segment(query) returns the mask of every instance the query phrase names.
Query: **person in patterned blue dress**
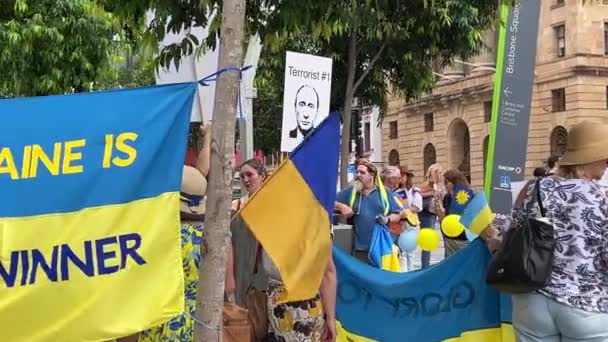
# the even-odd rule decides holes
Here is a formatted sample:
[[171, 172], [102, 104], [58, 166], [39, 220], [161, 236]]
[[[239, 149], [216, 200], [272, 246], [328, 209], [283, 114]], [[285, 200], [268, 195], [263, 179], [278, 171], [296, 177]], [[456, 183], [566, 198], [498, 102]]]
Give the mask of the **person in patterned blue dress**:
[[567, 151], [560, 160], [556, 174], [541, 178], [538, 189], [533, 181], [528, 184], [518, 199], [512, 213], [514, 223], [511, 229], [517, 229], [529, 217], [542, 217], [535, 192], [540, 191], [541, 201], [546, 211], [546, 217], [553, 224], [555, 245], [551, 276], [546, 286], [536, 292], [513, 295], [513, 322], [518, 342], [608, 341], [608, 198], [605, 190], [599, 182], [608, 165], [608, 126], [600, 123], [583, 122], [572, 127], [568, 136]]

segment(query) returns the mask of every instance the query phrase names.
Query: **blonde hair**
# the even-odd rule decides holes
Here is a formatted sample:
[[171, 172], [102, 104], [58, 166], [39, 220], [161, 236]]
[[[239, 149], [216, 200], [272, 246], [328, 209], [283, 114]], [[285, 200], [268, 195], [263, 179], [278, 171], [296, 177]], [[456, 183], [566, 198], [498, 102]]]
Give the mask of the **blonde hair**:
[[557, 175], [564, 178], [569, 179], [582, 179], [586, 178], [593, 179], [600, 179], [597, 177], [593, 177], [586, 173], [586, 167], [593, 163], [583, 165], [569, 165], [559, 166], [555, 173]]
[[569, 165], [567, 166], [559, 166], [555, 173], [557, 175], [564, 178], [569, 179], [578, 179], [583, 178], [583, 171], [581, 166], [579, 165]]
[[433, 172], [437, 171], [440, 175], [443, 174], [443, 168], [440, 163], [435, 163], [431, 165], [430, 165], [425, 175], [425, 180], [430, 183], [434, 182], [433, 181], [432, 176]]

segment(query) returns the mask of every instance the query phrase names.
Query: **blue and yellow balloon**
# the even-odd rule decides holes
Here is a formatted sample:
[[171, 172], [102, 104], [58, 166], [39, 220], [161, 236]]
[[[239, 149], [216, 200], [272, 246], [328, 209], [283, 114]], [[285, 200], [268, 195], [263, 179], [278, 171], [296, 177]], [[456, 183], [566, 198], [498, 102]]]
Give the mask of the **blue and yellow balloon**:
[[417, 242], [419, 247], [423, 250], [429, 252], [434, 250], [438, 248], [440, 244], [440, 236], [438, 232], [431, 228], [422, 228], [418, 234]]
[[441, 228], [444, 234], [448, 237], [453, 238], [457, 237], [461, 235], [465, 229], [464, 225], [460, 221], [461, 216], [453, 214], [445, 217], [441, 223]]

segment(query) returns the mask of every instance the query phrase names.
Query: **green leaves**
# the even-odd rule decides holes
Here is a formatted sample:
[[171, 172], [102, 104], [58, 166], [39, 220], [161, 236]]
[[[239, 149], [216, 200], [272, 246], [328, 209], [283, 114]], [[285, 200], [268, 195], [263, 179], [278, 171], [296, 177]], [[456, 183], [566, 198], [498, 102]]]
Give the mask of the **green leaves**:
[[5, 14], [5, 20], [0, 20], [0, 45], [2, 49], [0, 56], [0, 96], [23, 96], [57, 94], [75, 91], [88, 90], [89, 84], [107, 69], [116, 66], [110, 64], [110, 56], [118, 51], [118, 44], [113, 40], [122, 33], [117, 20], [101, 9], [94, 0], [39, 0], [35, 1], [9, 0], [13, 11]]
[[[391, 1], [377, 0], [357, 1], [353, 7], [350, 2], [331, 0], [308, 2], [286, 0], [282, 1], [250, 0], [248, 6], [262, 15], [257, 15], [249, 19], [250, 26], [260, 33], [266, 48], [263, 52], [261, 64], [271, 59], [284, 59], [285, 50], [294, 50], [332, 57], [334, 61], [334, 70], [332, 84], [332, 109], [339, 110], [342, 106], [346, 88], [348, 37], [354, 30], [357, 34], [357, 54], [355, 82], [362, 78], [361, 84], [355, 94], [360, 103], [385, 107], [387, 94], [391, 91], [407, 99], [416, 97], [430, 90], [435, 85], [431, 67], [434, 60], [447, 61], [455, 57], [465, 58], [476, 53], [481, 46], [483, 32], [495, 24], [498, 2], [471, 0], [423, 0]], [[257, 78], [282, 79], [283, 70], [270, 68], [267, 73], [260, 73]], [[368, 72], [369, 65], [385, 42], [387, 47]], [[265, 5], [273, 10], [266, 12], [259, 9]], [[309, 22], [306, 17], [317, 18]], [[285, 24], [285, 18], [289, 18], [289, 24]], [[276, 87], [283, 87], [282, 83], [277, 83]], [[289, 29], [297, 26], [297, 31]]]

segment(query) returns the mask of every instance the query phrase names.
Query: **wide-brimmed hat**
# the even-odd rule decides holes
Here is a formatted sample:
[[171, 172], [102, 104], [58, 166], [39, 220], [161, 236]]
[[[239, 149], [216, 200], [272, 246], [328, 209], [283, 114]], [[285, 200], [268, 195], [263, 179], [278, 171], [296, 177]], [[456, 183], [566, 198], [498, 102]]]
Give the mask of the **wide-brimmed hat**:
[[408, 176], [409, 177], [413, 177], [415, 176], [413, 172], [406, 166], [401, 166], [400, 169], [401, 174], [404, 175], [404, 174]]
[[196, 168], [189, 166], [184, 166], [183, 171], [180, 198], [180, 210], [182, 213], [200, 215], [205, 213], [205, 201], [204, 199], [207, 188], [207, 181], [203, 174]]
[[567, 147], [566, 151], [559, 161], [559, 165], [566, 166], [583, 165], [603, 160], [608, 160], [608, 130], [608, 125], [589, 121], [584, 121], [570, 128], [568, 136]]

